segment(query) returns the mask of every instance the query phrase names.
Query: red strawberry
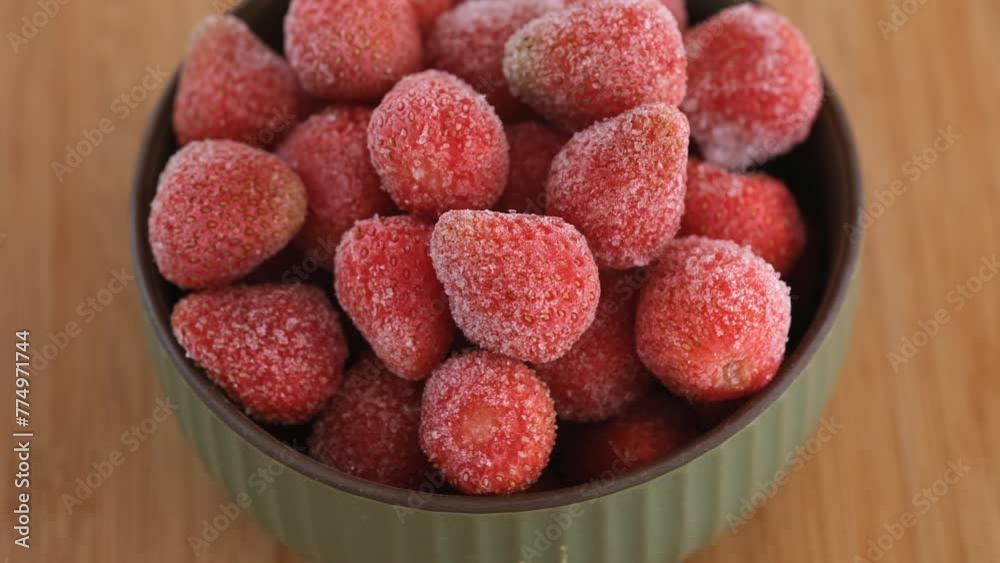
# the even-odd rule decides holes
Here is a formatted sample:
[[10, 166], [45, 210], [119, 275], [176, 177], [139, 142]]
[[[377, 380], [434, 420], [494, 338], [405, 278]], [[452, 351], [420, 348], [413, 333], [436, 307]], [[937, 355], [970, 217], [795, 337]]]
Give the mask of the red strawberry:
[[472, 494], [507, 494], [523, 490], [536, 481], [546, 466], [555, 440], [555, 413], [552, 401], [544, 384], [536, 378], [533, 371], [518, 361], [488, 352], [478, 351], [454, 357], [438, 368], [427, 382], [422, 403], [421, 443], [424, 450], [450, 483], [464, 492]]
[[226, 287], [188, 295], [175, 306], [171, 319], [174, 335], [189, 357], [254, 418], [263, 422], [289, 425], [303, 423], [316, 415], [337, 388], [348, 352], [339, 318], [321, 289], [303, 284]]
[[457, 324], [471, 341], [484, 348], [519, 359], [538, 363], [554, 360], [567, 352], [593, 321], [600, 293], [600, 286], [597, 267], [582, 235], [571, 226], [558, 218], [530, 215], [463, 210], [444, 213], [435, 227], [431, 244], [434, 267], [450, 299], [452, 314]]
[[641, 289], [636, 324], [638, 354], [645, 365], [672, 391], [692, 401], [711, 402], [740, 398], [756, 392], [771, 381], [782, 362], [791, 322], [791, 292], [772, 267], [749, 248], [732, 242], [690, 237], [673, 241], [651, 272], [650, 281]]
[[306, 194], [300, 179], [276, 156], [241, 143], [224, 140], [190, 142], [172, 157], [161, 175], [149, 217], [149, 238], [154, 258], [163, 276], [184, 289], [198, 289], [222, 285], [242, 278], [286, 246], [303, 224], [306, 214]]
[[284, 22], [285, 53], [303, 88], [314, 97], [334, 102], [376, 102], [405, 75], [419, 71], [423, 62], [422, 38], [416, 14], [409, 0], [292, 0]]
[[603, 268], [624, 269], [644, 266], [655, 260], [679, 230], [684, 209], [685, 180], [688, 155], [688, 125], [686, 119], [676, 108], [663, 104], [653, 104], [640, 107], [599, 123], [575, 135], [554, 160], [548, 181], [546, 209], [549, 214], [561, 217], [576, 227], [585, 235], [599, 266]]
[[356, 221], [394, 212], [395, 207], [387, 193], [381, 189], [379, 177], [372, 166], [367, 145], [367, 129], [372, 111], [366, 108], [347, 106], [335, 106], [311, 117], [297, 127], [281, 145], [276, 153], [302, 178], [310, 202], [305, 224], [296, 241], [311, 255], [315, 257], [328, 269], [333, 270], [335, 250], [343, 235]]
[[690, 407], [681, 400], [662, 391], [657, 391], [639, 401], [618, 417], [599, 423], [567, 427], [560, 435], [560, 467], [564, 477], [571, 484], [575, 485], [598, 479], [605, 482], [615, 479], [627, 472], [656, 462], [698, 436], [697, 418]]
[[732, 241], [749, 246], [784, 276], [791, 273], [806, 245], [806, 227], [794, 197], [784, 183], [764, 174], [747, 175], [732, 173], [707, 163], [691, 159], [688, 166], [687, 193], [685, 197], [685, 213], [682, 220], [681, 235], [693, 235]]
[[263, 147], [271, 145], [293, 127], [303, 113], [302, 95], [293, 72], [284, 59], [259, 40], [247, 26], [235, 16], [208, 17], [196, 31], [180, 77], [173, 115], [174, 128], [180, 144], [206, 139], [229, 139]]
[[619, 413], [650, 387], [654, 380], [639, 360], [635, 350], [635, 314], [638, 292], [646, 275], [640, 271], [618, 272], [606, 271], [601, 274], [601, 297], [594, 322], [568, 352], [558, 360], [534, 366], [539, 378], [548, 385], [560, 418], [580, 422], [604, 420]]
[[662, 103], [675, 106], [683, 100], [686, 86], [686, 60], [683, 42], [674, 17], [658, 0], [592, 0], [561, 10], [553, 11], [525, 25], [510, 38], [505, 47], [504, 72], [512, 93], [550, 120], [568, 129], [577, 130], [645, 104]]
[[403, 78], [385, 97], [373, 113], [368, 132], [368, 141], [373, 164], [383, 181], [383, 187], [402, 210], [432, 218], [450, 209], [489, 208], [499, 199], [507, 180], [509, 164], [509, 150], [501, 121], [485, 98], [460, 79], [441, 71], [429, 70]]
[[370, 344], [375, 353], [394, 374], [409, 379], [424, 379], [447, 356], [454, 338], [455, 328], [449, 313], [448, 302], [441, 284], [436, 277], [429, 253], [433, 224], [409, 216], [362, 220], [345, 234], [337, 251], [335, 274], [336, 293], [341, 305]]
[[309, 442], [310, 454], [322, 462], [358, 477], [395, 487], [415, 489], [432, 475], [432, 467], [420, 447], [419, 434], [422, 384], [401, 379], [390, 372], [370, 353], [364, 355], [357, 364], [348, 369], [340, 389], [315, 423]]

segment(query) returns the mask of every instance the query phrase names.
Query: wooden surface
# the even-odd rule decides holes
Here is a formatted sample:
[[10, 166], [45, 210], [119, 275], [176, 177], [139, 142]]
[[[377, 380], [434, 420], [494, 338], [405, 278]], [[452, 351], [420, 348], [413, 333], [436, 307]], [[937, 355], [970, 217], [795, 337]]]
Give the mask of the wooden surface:
[[[852, 116], [864, 164], [871, 222], [866, 234], [862, 295], [855, 337], [827, 419], [842, 425], [747, 523], [691, 559], [697, 563], [748, 561], [826, 563], [876, 559], [869, 543], [892, 529], [900, 539], [883, 536], [881, 562], [1000, 562], [1000, 276], [972, 281], [965, 297], [957, 288], [979, 274], [982, 259], [997, 256], [1000, 237], [992, 218], [998, 214], [1000, 119], [996, 38], [1000, 36], [1000, 4], [992, 0], [772, 0], [809, 37]], [[66, 345], [32, 380], [32, 550], [11, 550], [13, 438], [0, 438], [3, 555], [12, 561], [69, 562], [196, 561], [187, 540], [227, 497], [202, 469], [172, 420], [139, 428], [142, 442], [122, 435], [153, 414], [159, 393], [140, 333], [140, 307], [133, 282], [115, 283], [115, 271], [129, 273], [126, 209], [132, 163], [144, 121], [163, 86], [146, 77], [149, 95], [127, 110], [122, 95], [143, 94], [147, 69], [170, 71], [182, 55], [190, 29], [222, 1], [121, 2], [117, 0], [70, 0], [15, 54], [7, 31], [18, 31], [38, 8], [34, 0], [7, 0], [0, 6], [3, 116], [2, 195], [0, 202], [0, 344], [13, 349], [15, 329], [30, 329], [35, 355], [52, 339]], [[196, 560], [253, 563], [298, 561], [243, 515]], [[63, 500], [115, 450], [123, 451], [123, 463], [69, 514]], [[66, 146], [86, 139], [81, 131], [102, 127], [113, 130], [59, 182], [51, 164], [66, 160]], [[917, 337], [917, 355], [894, 371], [889, 357], [936, 315], [947, 321], [929, 338]], [[959, 135], [924, 171], [907, 162], [933, 145], [941, 128]], [[893, 1], [916, 11], [885, 37], [878, 24], [893, 14]], [[2, 382], [2, 427], [13, 430], [13, 378]], [[934, 483], [948, 476], [949, 461], [969, 466], [955, 484]], [[895, 180], [900, 195], [880, 209], [876, 194], [887, 194]], [[66, 339], [57, 335], [72, 321], [80, 330]]]

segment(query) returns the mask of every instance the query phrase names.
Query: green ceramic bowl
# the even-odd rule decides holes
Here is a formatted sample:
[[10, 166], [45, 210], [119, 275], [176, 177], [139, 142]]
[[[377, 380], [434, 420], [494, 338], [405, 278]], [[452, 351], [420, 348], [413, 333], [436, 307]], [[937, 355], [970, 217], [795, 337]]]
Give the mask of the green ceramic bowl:
[[[679, 560], [710, 542], [740, 518], [745, 500], [752, 500], [761, 483], [771, 483], [816, 426], [837, 379], [852, 323], [855, 279], [860, 242], [847, 235], [858, 227], [863, 193], [852, 137], [843, 110], [830, 89], [811, 137], [791, 154], [767, 166], [769, 171], [788, 182], [811, 224], [811, 279], [794, 279], [795, 317], [787, 360], [773, 383], [708, 433], [670, 457], [648, 467], [609, 478], [599, 484], [531, 494], [488, 498], [438, 494], [432, 479], [422, 492], [406, 491], [363, 481], [318, 463], [251, 421], [189, 361], [170, 333], [169, 312], [181, 293], [157, 273], [147, 240], [147, 218], [159, 174], [177, 147], [170, 120], [176, 80], [160, 101], [149, 126], [139, 156], [130, 212], [133, 257], [146, 316], [150, 347], [164, 391], [178, 406], [178, 419], [210, 472], [223, 482], [233, 497], [233, 508], [252, 511], [261, 525], [307, 558], [338, 563], [386, 563], [420, 561], [439, 563], [610, 563], [666, 563]], [[288, 0], [254, 1], [239, 6], [235, 12], [271, 45], [281, 45], [281, 24]], [[687, 0], [695, 22], [737, 1]], [[202, 531], [206, 543], [214, 538], [212, 531]], [[226, 517], [215, 518], [221, 529]], [[193, 534], [203, 527], [192, 522]]]

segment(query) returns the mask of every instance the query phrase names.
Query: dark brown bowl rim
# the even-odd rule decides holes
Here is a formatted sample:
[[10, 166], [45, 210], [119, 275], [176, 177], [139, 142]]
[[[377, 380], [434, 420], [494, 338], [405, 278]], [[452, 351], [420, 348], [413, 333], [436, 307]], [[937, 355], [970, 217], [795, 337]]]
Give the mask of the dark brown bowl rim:
[[[563, 507], [605, 496], [640, 485], [671, 472], [712, 451], [754, 421], [778, 399], [798, 377], [826, 338], [847, 297], [858, 263], [861, 245], [859, 238], [847, 237], [847, 244], [834, 259], [829, 285], [812, 322], [793, 353], [786, 359], [773, 383], [749, 401], [736, 413], [672, 455], [647, 467], [621, 475], [595, 493], [595, 485], [582, 485], [551, 491], [503, 497], [482, 497], [422, 493], [419, 509], [428, 511], [484, 514], [528, 511]], [[366, 481], [327, 466], [293, 449], [257, 425], [240, 410], [188, 360], [173, 336], [170, 326], [170, 310], [163, 294], [152, 289], [159, 277], [148, 246], [146, 231], [148, 207], [142, 196], [145, 161], [157, 134], [157, 124], [170, 109], [176, 87], [176, 73], [166, 92], [158, 101], [143, 137], [133, 178], [129, 215], [131, 252], [144, 311], [159, 342], [174, 366], [202, 402], [236, 434], [260, 451], [306, 477], [329, 487], [382, 503], [403, 507], [411, 506], [414, 492]], [[844, 232], [859, 232], [863, 200], [862, 181], [854, 139], [843, 107], [833, 90], [827, 84], [825, 103], [818, 119], [827, 119], [838, 138], [834, 148], [850, 182], [848, 200], [851, 219]]]

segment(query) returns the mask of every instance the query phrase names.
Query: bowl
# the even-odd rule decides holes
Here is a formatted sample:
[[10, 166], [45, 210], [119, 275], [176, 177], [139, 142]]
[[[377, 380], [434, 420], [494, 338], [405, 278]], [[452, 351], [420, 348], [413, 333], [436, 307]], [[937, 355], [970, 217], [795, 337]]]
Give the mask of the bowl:
[[[793, 278], [795, 320], [785, 361], [773, 383], [704, 435], [660, 462], [583, 486], [502, 497], [476, 497], [445, 494], [433, 475], [419, 491], [407, 491], [362, 480], [323, 465], [298, 451], [304, 428], [270, 432], [251, 420], [187, 359], [170, 332], [170, 311], [182, 293], [158, 274], [148, 242], [147, 219], [160, 172], [177, 146], [170, 119], [176, 87], [176, 75], [153, 112], [139, 153], [130, 206], [131, 245], [151, 353], [165, 394], [176, 404], [179, 423], [208, 469], [233, 496], [232, 504], [209, 522], [222, 534], [233, 511], [252, 511], [260, 525], [308, 559], [344, 563], [431, 561], [438, 563], [595, 563], [599, 562], [662, 563], [681, 560], [745, 518], [744, 503], [759, 503], [758, 484], [780, 482], [780, 472], [818, 423], [836, 382], [852, 324], [860, 240], [849, 234], [858, 232], [863, 199], [857, 156], [845, 112], [828, 84], [821, 112], [809, 138], [791, 153], [767, 165], [766, 170], [788, 182], [810, 224], [813, 280]], [[288, 0], [250, 0], [234, 10], [264, 40], [280, 50], [282, 21]], [[693, 23], [739, 1], [688, 0]], [[206, 544], [214, 538], [211, 530], [201, 531]]]

